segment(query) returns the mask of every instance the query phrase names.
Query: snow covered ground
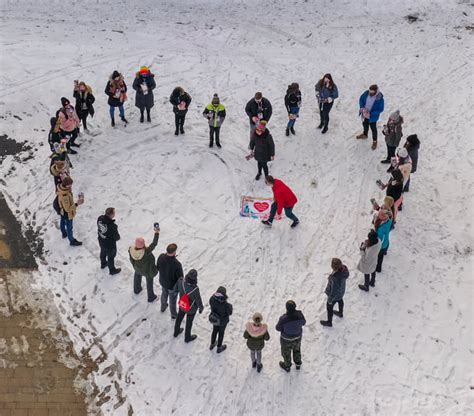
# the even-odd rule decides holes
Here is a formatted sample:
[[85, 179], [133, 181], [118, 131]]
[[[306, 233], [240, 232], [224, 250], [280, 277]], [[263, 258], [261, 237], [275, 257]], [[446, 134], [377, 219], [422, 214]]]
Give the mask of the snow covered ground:
[[[3, 1], [1, 8], [0, 132], [36, 147], [35, 157], [22, 164], [8, 156], [0, 166], [0, 190], [23, 223], [44, 238], [46, 257], [37, 274], [37, 283], [51, 291], [77, 351], [87, 351], [100, 362], [95, 378], [104, 415], [125, 415], [465, 415], [473, 412], [473, 219], [472, 18], [474, 10], [468, 1], [348, 0], [255, 2], [247, 0], [119, 1], [100, 0], [79, 2]], [[383, 197], [374, 181], [387, 175], [379, 162], [385, 154], [383, 139], [376, 151], [370, 150], [370, 143], [353, 138], [362, 130], [357, 115], [359, 94], [374, 82], [384, 92], [386, 109], [378, 128], [396, 108], [405, 117], [404, 135], [417, 133], [422, 141], [418, 171], [415, 175], [376, 288], [367, 294], [356, 288], [362, 278], [356, 271], [359, 244], [370, 228], [370, 197]], [[184, 269], [197, 268], [205, 302], [219, 285], [226, 285], [235, 313], [226, 332], [227, 351], [219, 355], [208, 351], [210, 329], [205, 312], [194, 321], [198, 340], [189, 346], [173, 338], [170, 314], [160, 314], [158, 304], [147, 304], [145, 294], [133, 295], [127, 248], [137, 235], [152, 239], [152, 223], [158, 219], [163, 230], [156, 254], [163, 252], [168, 243], [177, 242]], [[92, 86], [96, 96], [96, 116], [90, 124], [93, 135], [82, 135], [80, 153], [72, 157], [75, 194], [82, 190], [87, 198], [74, 221], [76, 237], [85, 243], [82, 248], [71, 248], [62, 241], [51, 205], [54, 195], [46, 140], [50, 116], [59, 108], [61, 95], [72, 99], [73, 79], [82, 79]], [[257, 221], [238, 217], [241, 195], [270, 196], [270, 189], [255, 180], [255, 161], [246, 161], [249, 128], [243, 107], [258, 89], [273, 102], [274, 115], [269, 126], [276, 143], [276, 157], [270, 172], [290, 185], [300, 199], [294, 211], [302, 219], [299, 227], [291, 230], [286, 219], [267, 230]], [[104, 90], [110, 72], [120, 70], [131, 88], [134, 74], [142, 64], [152, 65], [157, 85], [151, 124], [139, 124], [132, 91], [126, 108], [130, 126], [111, 129]], [[288, 299], [293, 298], [308, 320], [302, 346], [304, 364], [300, 372], [283, 373], [279, 367], [279, 339], [274, 327]], [[124, 271], [113, 278], [99, 268], [95, 220], [110, 204], [116, 207], [120, 235], [118, 263]], [[322, 328], [318, 320], [325, 316], [325, 288], [330, 259], [339, 256], [350, 269], [344, 320], [336, 317], [333, 329]], [[245, 322], [257, 310], [271, 326], [271, 339], [263, 351], [263, 373], [254, 372], [242, 334]], [[341, 93], [331, 113], [330, 131], [324, 137], [318, 132], [314, 84], [326, 72], [331, 72]], [[223, 149], [207, 148], [207, 125], [200, 113], [216, 91], [227, 108], [228, 117], [221, 131]], [[283, 136], [286, 119], [283, 97], [288, 83], [299, 82], [304, 103], [294, 139]], [[175, 137], [169, 94], [179, 84], [193, 96], [184, 136]], [[403, 16], [417, 12], [420, 20], [410, 24]]]

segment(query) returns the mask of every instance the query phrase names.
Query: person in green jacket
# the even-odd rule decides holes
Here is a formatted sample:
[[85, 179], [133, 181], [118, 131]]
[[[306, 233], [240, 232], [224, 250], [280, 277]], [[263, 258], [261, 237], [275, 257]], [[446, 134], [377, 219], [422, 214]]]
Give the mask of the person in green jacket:
[[154, 293], [153, 284], [153, 280], [158, 272], [154, 255], [152, 253], [158, 243], [160, 230], [155, 228], [154, 238], [151, 244], [147, 248], [144, 238], [140, 237], [135, 239], [135, 245], [129, 247], [129, 253], [130, 261], [134, 269], [134, 293], [139, 294], [142, 290], [142, 276], [145, 276], [147, 286], [148, 302], [152, 302], [156, 300], [158, 296]]
[[257, 369], [257, 373], [261, 371], [263, 367], [261, 360], [262, 356], [262, 349], [264, 348], [265, 342], [269, 340], [270, 338], [267, 325], [262, 322], [263, 318], [261, 314], [257, 312], [252, 316], [252, 322], [247, 322], [245, 331], [243, 336], [247, 341], [247, 345], [250, 350], [250, 354], [252, 362], [252, 367]]
[[216, 147], [221, 148], [219, 136], [220, 132], [220, 128], [226, 116], [226, 111], [224, 105], [220, 103], [220, 100], [217, 94], [214, 95], [210, 104], [208, 104], [203, 112], [203, 116], [208, 119], [210, 140], [209, 147], [213, 147], [214, 141], [215, 137]]

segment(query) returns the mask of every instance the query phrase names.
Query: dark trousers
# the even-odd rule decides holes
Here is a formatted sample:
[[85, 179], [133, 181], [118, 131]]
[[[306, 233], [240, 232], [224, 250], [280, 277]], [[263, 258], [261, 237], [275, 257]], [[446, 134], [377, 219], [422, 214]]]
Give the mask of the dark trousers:
[[369, 119], [364, 119], [363, 124], [363, 131], [365, 135], [368, 135], [369, 127], [370, 127], [372, 133], [372, 137], [373, 141], [377, 141], [377, 123], [375, 122], [369, 122]]
[[294, 340], [287, 340], [283, 338], [280, 338], [281, 349], [281, 353], [286, 367], [288, 368], [292, 366], [291, 356], [293, 353], [293, 360], [296, 365], [302, 365], [301, 356], [301, 338]]
[[220, 145], [219, 137], [220, 131], [220, 127], [209, 126], [210, 130], [209, 129], [210, 145], [212, 146], [214, 142], [214, 138], [217, 145]]
[[61, 215], [60, 224], [60, 229], [61, 231], [63, 236], [67, 236], [68, 239], [71, 243], [74, 239], [73, 232], [73, 220], [69, 219], [67, 214], [62, 216]]
[[82, 111], [78, 111], [77, 114], [79, 118], [82, 122], [84, 130], [87, 130], [87, 118], [89, 114], [88, 110], [80, 110]]
[[373, 274], [364, 274], [364, 285], [368, 287], [370, 285], [375, 285], [375, 282], [376, 272], [371, 273]]
[[389, 160], [391, 160], [392, 157], [395, 157], [396, 147], [390, 146], [388, 144], [386, 145], [387, 149], [387, 155], [386, 159]]
[[169, 305], [171, 317], [176, 318], [177, 314], [177, 300], [179, 292], [176, 284], [172, 289], [168, 289], [163, 286], [162, 285], [161, 304], [161, 311], [165, 310], [168, 305], [168, 298], [169, 300]]
[[[146, 280], [147, 290], [148, 301], [152, 301], [155, 296], [153, 286], [153, 277], [151, 277], [145, 276]], [[134, 293], [137, 294], [141, 292], [142, 288], [142, 275], [135, 273], [134, 276]]]
[[389, 249], [382, 249], [379, 251], [377, 263], [376, 272], [379, 273], [382, 271], [382, 266], [384, 258], [384, 257], [387, 253], [387, 250]]
[[177, 113], [175, 113], [175, 123], [176, 131], [180, 131], [183, 132], [184, 130], [184, 125], [185, 121], [186, 113], [181, 114]]
[[[334, 304], [327, 302], [326, 306], [327, 308], [328, 320], [331, 324], [334, 312]], [[340, 300], [336, 302], [338, 304], [339, 310], [340, 313], [343, 314], [344, 303], [343, 299]]]
[[186, 316], [185, 332], [185, 341], [189, 341], [191, 338], [191, 333], [194, 317], [195, 319], [195, 314], [187, 314], [180, 309], [177, 316], [175, 323], [174, 334], [176, 337], [179, 333], [179, 330], [181, 326], [181, 324], [185, 316]]
[[144, 115], [145, 109], [147, 114], [147, 119], [150, 119], [151, 115], [150, 117], [150, 108], [140, 108], [141, 119], [142, 117], [143, 119]]
[[265, 177], [269, 175], [269, 171], [268, 166], [266, 161], [262, 162], [263, 161], [257, 161], [258, 165], [258, 174], [262, 175], [261, 174], [263, 168], [263, 170]]
[[104, 247], [99, 240], [100, 250], [100, 257], [101, 267], [109, 266], [108, 267], [110, 272], [114, 271], [115, 269], [114, 260], [117, 252], [116, 247]]
[[227, 324], [219, 326], [213, 325], [213, 330], [211, 336], [211, 344], [214, 344], [216, 341], [216, 337], [217, 339], [217, 347], [221, 347], [223, 343], [224, 335]]
[[322, 125], [327, 127], [329, 122], [329, 114], [333, 105], [333, 102], [329, 103], [321, 103], [320, 106], [320, 120]]
[[403, 189], [403, 192], [409, 192], [410, 180], [412, 178], [409, 178], [405, 185]]
[[77, 139], [78, 133], [78, 128], [77, 128], [70, 132], [67, 132], [63, 130], [60, 130], [59, 135], [60, 133], [61, 138], [66, 138], [66, 136], [69, 136], [69, 140], [66, 145], [67, 149], [70, 149], [71, 144], [74, 144], [76, 139]]
[[[287, 217], [294, 221], [298, 222], [299, 220], [293, 213], [292, 211], [294, 207], [290, 207], [288, 208], [284, 208], [285, 213], [286, 217]], [[273, 202], [271, 206], [270, 214], [268, 220], [269, 222], [273, 222], [273, 220], [276, 214], [277, 210], [277, 203]]]

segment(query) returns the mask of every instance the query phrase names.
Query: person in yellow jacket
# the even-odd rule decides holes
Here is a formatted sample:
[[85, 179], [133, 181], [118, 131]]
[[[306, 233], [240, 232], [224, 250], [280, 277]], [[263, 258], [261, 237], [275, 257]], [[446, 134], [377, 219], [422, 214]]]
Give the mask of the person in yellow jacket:
[[220, 103], [220, 100], [217, 94], [214, 95], [210, 104], [208, 104], [203, 112], [203, 116], [208, 119], [208, 121], [210, 132], [210, 140], [209, 147], [213, 147], [214, 141], [215, 137], [216, 147], [221, 148], [219, 136], [220, 132], [220, 128], [226, 116], [226, 111], [224, 105]]
[[71, 246], [81, 246], [83, 243], [75, 239], [73, 235], [73, 220], [76, 214], [76, 208], [84, 203], [84, 199], [81, 194], [75, 203], [72, 191], [72, 186], [73, 182], [72, 178], [68, 176], [63, 179], [61, 183], [57, 187], [57, 200], [60, 216], [61, 214], [60, 227], [63, 238], [68, 238]]

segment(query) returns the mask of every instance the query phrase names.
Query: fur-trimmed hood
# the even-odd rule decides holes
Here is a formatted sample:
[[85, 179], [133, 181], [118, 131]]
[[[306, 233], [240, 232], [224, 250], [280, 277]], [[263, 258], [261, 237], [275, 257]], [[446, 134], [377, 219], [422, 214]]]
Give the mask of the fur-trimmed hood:
[[129, 249], [130, 256], [136, 261], [142, 260], [145, 254], [145, 248], [139, 249], [136, 248], [132, 246]]
[[263, 336], [268, 330], [268, 328], [267, 324], [261, 323], [263, 324], [257, 325], [256, 325], [252, 322], [247, 322], [246, 326], [246, 330], [251, 337], [255, 338]]

